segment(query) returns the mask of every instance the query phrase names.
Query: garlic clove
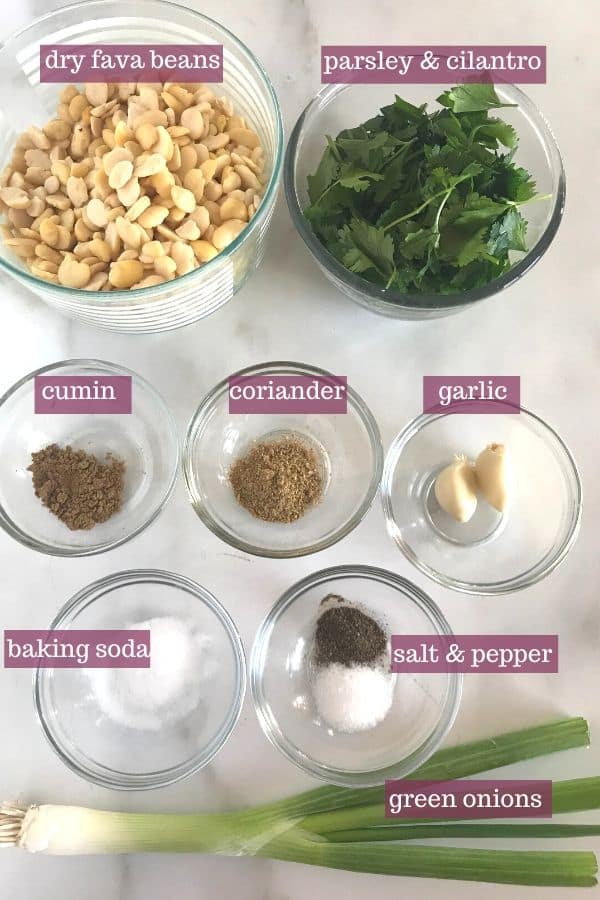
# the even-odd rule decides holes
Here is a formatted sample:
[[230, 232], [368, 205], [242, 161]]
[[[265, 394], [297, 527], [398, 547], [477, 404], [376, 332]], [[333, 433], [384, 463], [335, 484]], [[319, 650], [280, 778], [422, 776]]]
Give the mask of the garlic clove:
[[512, 468], [509, 454], [504, 444], [491, 443], [478, 456], [475, 463], [475, 474], [478, 488], [488, 503], [501, 513], [506, 510], [512, 489]]
[[434, 489], [436, 498], [441, 508], [458, 522], [465, 523], [471, 519], [477, 507], [476, 482], [475, 475], [472, 463], [463, 456], [459, 456], [449, 465], [440, 472], [436, 479]]

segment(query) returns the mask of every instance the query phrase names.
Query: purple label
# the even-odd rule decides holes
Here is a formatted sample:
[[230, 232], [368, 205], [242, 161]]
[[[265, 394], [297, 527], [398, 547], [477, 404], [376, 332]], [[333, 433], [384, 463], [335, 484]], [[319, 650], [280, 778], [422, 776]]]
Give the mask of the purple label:
[[498, 413], [505, 414], [520, 414], [520, 376], [487, 376], [473, 375], [471, 376], [423, 376], [423, 412], [428, 413], [434, 412], [472, 414]]
[[201, 45], [191, 44], [158, 44], [56, 44], [40, 45], [40, 79], [41, 83], [128, 82], [221, 82], [223, 78], [223, 46], [218, 44]]
[[458, 45], [424, 46], [324, 45], [321, 49], [321, 83], [397, 84], [401, 82], [416, 84], [458, 84], [466, 82], [495, 82], [537, 84], [546, 83], [546, 47], [542, 45]]
[[395, 819], [445, 819], [508, 818], [552, 818], [552, 780], [471, 780], [436, 781], [416, 780], [393, 780], [385, 782], [385, 817]]
[[4, 630], [4, 668], [150, 668], [150, 658], [150, 630], [14, 630]]
[[397, 673], [459, 672], [466, 673], [558, 673], [558, 635], [466, 635], [438, 636], [424, 635], [391, 635], [391, 671]]
[[96, 375], [90, 376], [36, 375], [34, 381], [34, 413], [42, 414], [132, 414], [132, 376], [114, 376]]
[[347, 410], [347, 376], [325, 375], [321, 376], [283, 375], [255, 375], [251, 376], [232, 376], [229, 380], [229, 414], [245, 413], [256, 414], [268, 413], [275, 414], [295, 413], [325, 414], [345, 414]]

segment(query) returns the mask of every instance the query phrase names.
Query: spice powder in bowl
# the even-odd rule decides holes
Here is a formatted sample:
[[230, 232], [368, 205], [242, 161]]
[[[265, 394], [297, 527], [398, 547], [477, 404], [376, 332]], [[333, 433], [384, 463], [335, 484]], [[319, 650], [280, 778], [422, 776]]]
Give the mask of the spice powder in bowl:
[[389, 672], [388, 636], [379, 623], [370, 615], [336, 595], [328, 595], [321, 603], [321, 611], [316, 623], [312, 652], [312, 691], [316, 709], [323, 722], [335, 732], [348, 734], [370, 730], [382, 722], [390, 710], [393, 698], [394, 678]]
[[47, 508], [71, 530], [91, 530], [95, 525], [105, 522], [121, 509], [123, 501], [125, 463], [109, 454], [103, 464], [97, 457], [82, 450], [75, 450], [70, 446], [61, 447], [56, 444], [51, 444], [32, 454], [32, 462], [28, 469], [32, 474], [32, 483], [35, 494]]
[[254, 516], [268, 522], [289, 524], [299, 519], [321, 499], [324, 489], [323, 467], [317, 451], [299, 436], [290, 435], [256, 442], [249, 450], [232, 465], [228, 475], [236, 500]]

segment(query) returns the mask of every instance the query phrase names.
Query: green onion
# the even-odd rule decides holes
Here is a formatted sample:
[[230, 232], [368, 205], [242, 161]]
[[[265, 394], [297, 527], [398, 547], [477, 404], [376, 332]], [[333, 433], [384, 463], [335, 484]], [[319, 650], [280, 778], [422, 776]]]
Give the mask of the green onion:
[[[589, 725], [584, 718], [574, 717], [531, 728], [513, 731], [491, 738], [447, 748], [437, 752], [423, 765], [408, 776], [413, 779], [432, 780], [449, 780], [466, 777], [541, 756], [590, 745]], [[309, 791], [270, 805], [270, 810], [292, 816], [297, 815], [306, 816], [338, 809], [384, 802], [384, 788], [352, 789], [327, 786]]]
[[[302, 821], [301, 826], [312, 833], [327, 835], [332, 832], [338, 832], [347, 828], [386, 827], [397, 825], [399, 821], [386, 817], [383, 802], [346, 810], [342, 809], [307, 817]], [[594, 777], [561, 782], [554, 782], [552, 788], [552, 809], [554, 814], [584, 811], [600, 808], [600, 777]], [[420, 823], [447, 821], [440, 819], [434, 820], [419, 818]], [[408, 823], [415, 820], [404, 818], [401, 822]]]
[[344, 831], [337, 831], [327, 835], [327, 840], [335, 843], [364, 842], [377, 842], [449, 838], [454, 839], [464, 837], [484, 839], [495, 838], [529, 838], [550, 839], [600, 836], [600, 825], [590, 824], [583, 825], [544, 823], [527, 824], [478, 822], [469, 824], [454, 821], [437, 824], [416, 824], [380, 826], [360, 828]]
[[[12, 804], [0, 804], [0, 846], [19, 846], [29, 851], [60, 855], [147, 852], [197, 852], [227, 855], [254, 855], [362, 872], [496, 882], [505, 884], [583, 886], [595, 884], [596, 862], [593, 853], [578, 851], [564, 852], [494, 851], [414, 845], [400, 847], [397, 842], [407, 836], [393, 837], [398, 826], [370, 827], [382, 821], [384, 788], [358, 790], [324, 787], [282, 801], [232, 813], [182, 815], [109, 812], [69, 806], [30, 806], [27, 810]], [[587, 745], [589, 738], [587, 724], [583, 719], [571, 719], [439, 751], [411, 777], [449, 779], [462, 777], [561, 750]], [[554, 792], [555, 809], [562, 812], [600, 806], [600, 779], [582, 779], [556, 784]], [[563, 832], [559, 836], [578, 836], [598, 833], [596, 825]], [[424, 824], [399, 828], [433, 828]], [[462, 828], [485, 828], [476, 824]], [[521, 826], [532, 829], [544, 826]]]
[[524, 885], [587, 887], [596, 885], [597, 862], [594, 853], [583, 851], [512, 851], [480, 850], [416, 845], [404, 846], [361, 843], [316, 843], [299, 839], [294, 831], [277, 839], [261, 851], [260, 856], [358, 872]]

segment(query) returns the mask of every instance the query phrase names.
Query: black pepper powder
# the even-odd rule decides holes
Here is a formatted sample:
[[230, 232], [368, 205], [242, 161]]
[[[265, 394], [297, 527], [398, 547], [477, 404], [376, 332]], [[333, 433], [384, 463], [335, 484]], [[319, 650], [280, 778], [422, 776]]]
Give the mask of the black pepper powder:
[[336, 605], [330, 606], [319, 615], [316, 625], [314, 647], [315, 664], [322, 667], [336, 663], [347, 666], [377, 664], [386, 650], [387, 642], [386, 634], [376, 621], [356, 607], [348, 604], [341, 598], [331, 594], [321, 602], [326, 603], [337, 601]]

